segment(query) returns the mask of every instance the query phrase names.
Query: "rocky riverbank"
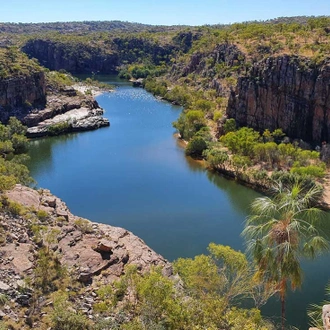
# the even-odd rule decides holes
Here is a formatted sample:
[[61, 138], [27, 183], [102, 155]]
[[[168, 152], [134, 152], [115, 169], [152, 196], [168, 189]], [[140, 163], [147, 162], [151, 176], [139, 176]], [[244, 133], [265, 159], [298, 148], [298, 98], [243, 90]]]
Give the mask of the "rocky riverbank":
[[104, 111], [98, 104], [96, 100], [90, 95], [82, 95], [80, 92], [73, 88], [66, 88], [55, 94], [50, 94], [47, 98], [47, 103], [44, 109], [37, 109], [31, 112], [22, 119], [23, 123], [28, 126], [27, 137], [37, 137], [49, 135], [57, 135], [62, 133], [91, 130], [110, 125], [109, 120], [103, 117]]
[[[0, 216], [1, 241], [0, 248], [0, 294], [6, 295], [12, 304], [6, 304], [0, 308], [0, 319], [4, 318], [17, 321], [22, 307], [31, 307], [33, 291], [26, 282], [26, 278], [33, 278], [38, 262], [37, 254], [39, 249], [45, 246], [55, 252], [61, 264], [66, 267], [72, 279], [81, 283], [81, 292], [76, 302], [76, 309], [92, 317], [93, 311], [92, 307], [96, 296], [95, 292], [100, 286], [117, 281], [124, 272], [125, 265], [134, 265], [141, 271], [146, 271], [153, 266], [158, 266], [162, 267], [164, 275], [172, 276], [172, 267], [170, 263], [151, 249], [139, 238], [125, 229], [103, 224], [94, 223], [73, 215], [62, 200], [43, 189], [37, 191], [21, 185], [17, 185], [14, 189], [6, 193], [6, 197], [11, 201], [12, 205], [21, 204], [20, 215], [1, 211]], [[31, 211], [38, 216], [33, 219], [26, 215]], [[36, 231], [35, 228], [41, 228], [42, 236], [40, 231]], [[48, 239], [53, 234], [54, 240]]]

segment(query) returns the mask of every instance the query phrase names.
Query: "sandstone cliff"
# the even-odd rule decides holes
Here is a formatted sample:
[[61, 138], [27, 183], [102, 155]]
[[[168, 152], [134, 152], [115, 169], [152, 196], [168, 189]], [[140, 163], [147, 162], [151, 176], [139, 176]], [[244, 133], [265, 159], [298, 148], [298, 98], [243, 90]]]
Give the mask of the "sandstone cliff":
[[63, 43], [50, 40], [38, 39], [31, 39], [26, 43], [22, 49], [29, 57], [38, 59], [40, 64], [52, 70], [58, 70], [63, 69], [72, 73], [89, 73], [93, 72], [112, 73], [116, 71], [116, 67], [119, 65], [118, 58], [118, 54], [106, 50], [102, 48], [90, 46], [85, 44]]
[[247, 75], [239, 78], [236, 88], [231, 94], [228, 102], [227, 115], [235, 119], [240, 126], [248, 126], [261, 131], [267, 128], [271, 130], [281, 128], [289, 137], [302, 139], [309, 142], [319, 144], [323, 141], [330, 142], [330, 65], [326, 62], [316, 65], [310, 59], [285, 55], [277, 57], [271, 57], [254, 64]]
[[9, 119], [10, 116], [16, 116], [20, 118], [29, 112], [30, 107], [43, 107], [46, 102], [46, 85], [44, 72], [37, 72], [34, 73], [0, 79], [0, 121], [5, 122]]

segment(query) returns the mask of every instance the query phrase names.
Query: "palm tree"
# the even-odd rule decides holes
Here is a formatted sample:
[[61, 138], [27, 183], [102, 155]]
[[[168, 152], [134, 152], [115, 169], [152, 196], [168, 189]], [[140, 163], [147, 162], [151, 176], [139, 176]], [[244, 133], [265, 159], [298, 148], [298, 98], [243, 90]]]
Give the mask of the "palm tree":
[[288, 286], [290, 283], [293, 290], [302, 285], [302, 272], [300, 264], [300, 257], [304, 256], [313, 258], [321, 252], [328, 249], [329, 245], [325, 237], [321, 234], [322, 220], [321, 216], [323, 212], [315, 206], [322, 196], [322, 187], [317, 185], [307, 188], [294, 182], [290, 187], [278, 182], [274, 188], [274, 197], [261, 197], [256, 199], [252, 205], [252, 214], [247, 219], [246, 225], [242, 235], [247, 239], [247, 249], [252, 255], [257, 264], [257, 275], [268, 283], [276, 284], [280, 296], [281, 304], [281, 309], [282, 329], [284, 330], [285, 320], [285, 298]]

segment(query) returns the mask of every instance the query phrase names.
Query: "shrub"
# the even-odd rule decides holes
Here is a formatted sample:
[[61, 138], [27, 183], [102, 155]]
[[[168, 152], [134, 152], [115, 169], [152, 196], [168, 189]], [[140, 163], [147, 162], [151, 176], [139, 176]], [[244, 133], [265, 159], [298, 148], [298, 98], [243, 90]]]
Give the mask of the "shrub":
[[85, 219], [79, 218], [74, 221], [75, 226], [80, 230], [81, 230], [81, 232], [86, 234], [87, 233], [91, 233], [93, 232], [93, 228], [91, 222]]
[[243, 154], [241, 155], [252, 157], [253, 153], [254, 146], [259, 142], [260, 138], [259, 133], [255, 131], [251, 128], [244, 127], [234, 132], [232, 131], [221, 137], [220, 141], [226, 146], [234, 153]]
[[209, 150], [206, 150], [205, 155], [207, 161], [211, 167], [215, 168], [219, 166], [219, 167], [223, 167], [225, 164], [229, 159], [228, 153], [224, 151], [217, 149], [213, 148]]
[[44, 210], [38, 210], [36, 216], [37, 214], [37, 216], [40, 221], [44, 221], [47, 220], [48, 216], [49, 218], [49, 214]]
[[227, 119], [224, 124], [223, 127], [224, 133], [226, 134], [230, 132], [232, 132], [236, 130], [236, 123], [235, 119], [231, 118], [232, 119]]
[[299, 167], [295, 167], [291, 168], [290, 172], [292, 173], [296, 173], [303, 176], [310, 176], [320, 178], [324, 177], [326, 173], [324, 166], [310, 165], [309, 166]]
[[68, 122], [61, 122], [63, 123], [59, 123], [51, 125], [48, 128], [48, 134], [51, 135], [58, 135], [62, 133], [68, 132], [70, 130], [71, 126]]
[[220, 111], [215, 111], [213, 115], [213, 119], [216, 123], [218, 121], [223, 117], [223, 113]]
[[9, 201], [8, 210], [13, 216], [17, 216], [21, 215], [24, 209], [24, 207], [20, 204], [16, 202], [12, 201]]
[[196, 157], [202, 157], [203, 153], [203, 151], [207, 149], [207, 145], [204, 139], [201, 137], [200, 137], [197, 136], [192, 139], [191, 140], [188, 144], [185, 151], [186, 155], [188, 155]]
[[9, 300], [7, 296], [8, 295], [2, 294], [0, 294], [0, 306], [4, 306]]
[[69, 303], [67, 294], [62, 292], [57, 292], [54, 296], [54, 308], [53, 312], [51, 316], [53, 325], [52, 328], [54, 330], [86, 330], [91, 329], [90, 323], [86, 316], [83, 315], [73, 309], [71, 304]]

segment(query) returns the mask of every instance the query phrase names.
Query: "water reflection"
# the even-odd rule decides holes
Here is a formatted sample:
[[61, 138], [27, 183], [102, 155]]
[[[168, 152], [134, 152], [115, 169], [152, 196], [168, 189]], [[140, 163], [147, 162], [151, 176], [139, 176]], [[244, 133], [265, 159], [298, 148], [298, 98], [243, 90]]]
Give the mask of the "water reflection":
[[[185, 156], [179, 141], [173, 136], [174, 130], [171, 123], [177, 119], [180, 113], [180, 109], [157, 99], [142, 89], [130, 87], [127, 83], [117, 89], [115, 93], [102, 94], [97, 100], [106, 111], [111, 123], [110, 127], [94, 131], [31, 141], [29, 168], [33, 177], [39, 182], [39, 186], [49, 189], [65, 201], [73, 213], [97, 221], [127, 228], [145, 240], [147, 244], [170, 260], [180, 257], [191, 257], [206, 252], [206, 248], [210, 242], [229, 245], [236, 249], [243, 250], [243, 242], [240, 236], [250, 203], [260, 194], [205, 169], [203, 164]], [[302, 326], [307, 329], [305, 313], [308, 304], [312, 302], [317, 303], [322, 299], [325, 285], [330, 271], [327, 258], [311, 263], [304, 263], [305, 283], [302, 291], [288, 297], [288, 316], [291, 322]], [[276, 301], [265, 308], [268, 315], [280, 314], [279, 306]]]
[[77, 139], [77, 133], [71, 133], [73, 134], [59, 135], [61, 136], [42, 138], [38, 138], [29, 140], [29, 154], [30, 158], [27, 165], [30, 171], [32, 177], [37, 177], [43, 173], [48, 172], [53, 170], [54, 163], [53, 158], [56, 152], [57, 148], [64, 148], [66, 144], [67, 144], [76, 139]]

